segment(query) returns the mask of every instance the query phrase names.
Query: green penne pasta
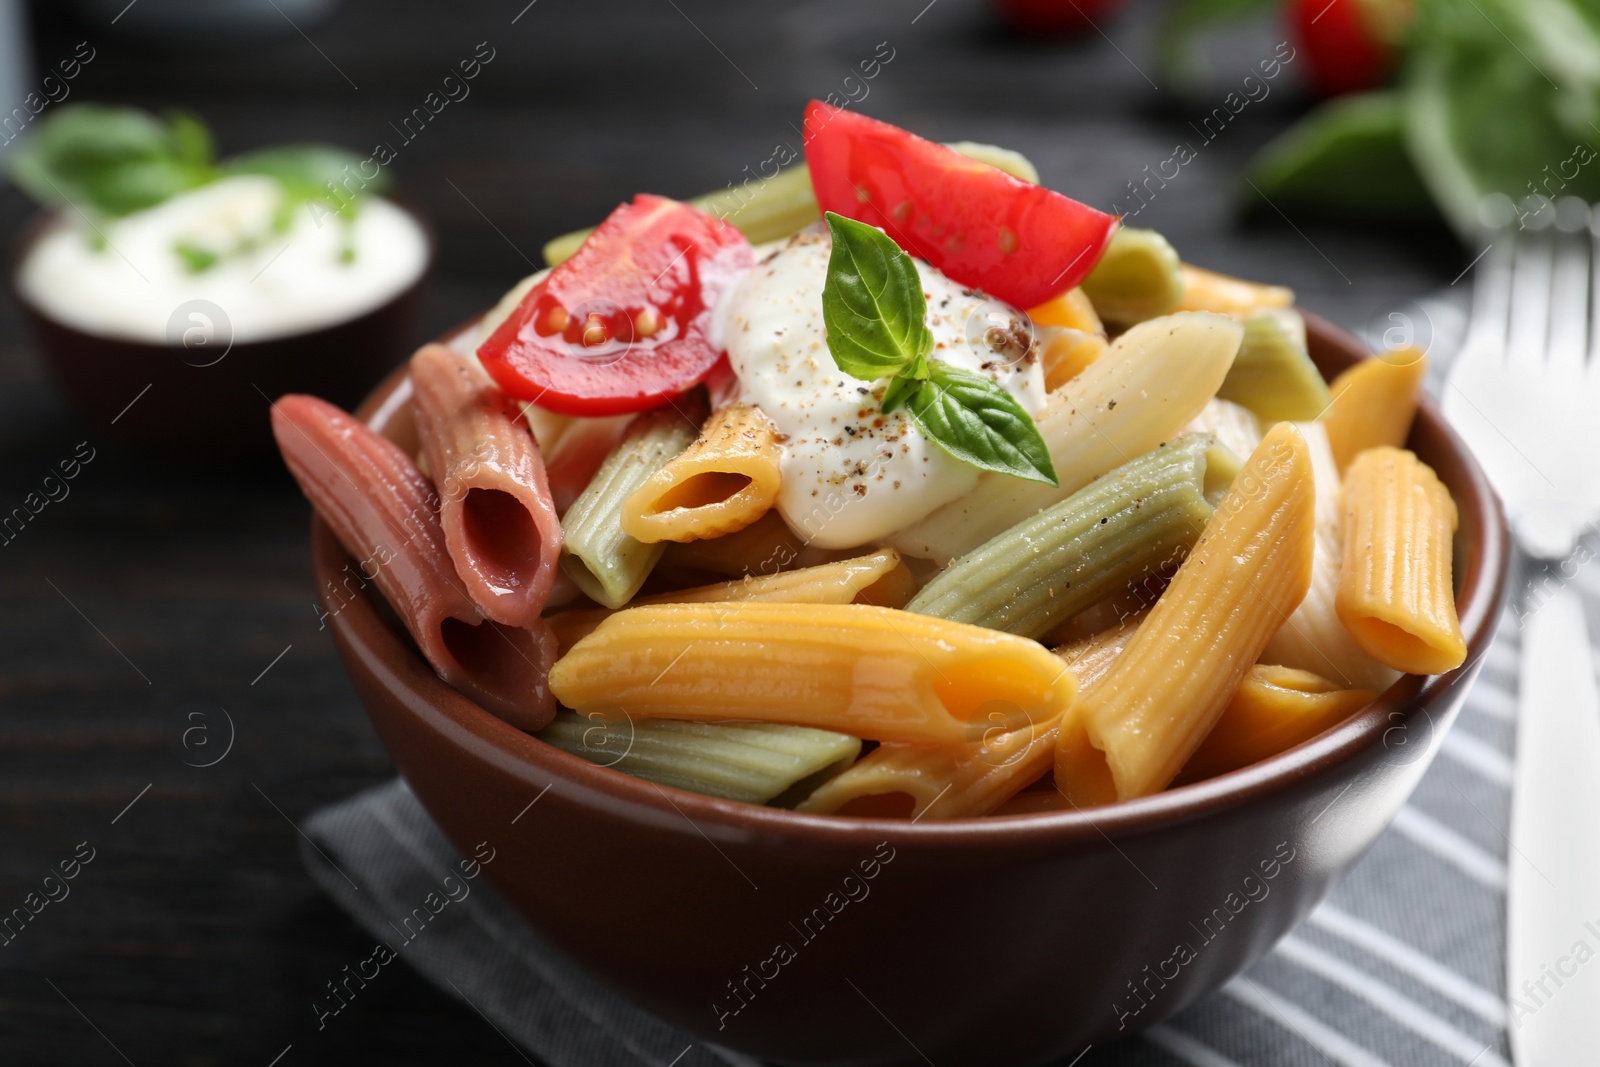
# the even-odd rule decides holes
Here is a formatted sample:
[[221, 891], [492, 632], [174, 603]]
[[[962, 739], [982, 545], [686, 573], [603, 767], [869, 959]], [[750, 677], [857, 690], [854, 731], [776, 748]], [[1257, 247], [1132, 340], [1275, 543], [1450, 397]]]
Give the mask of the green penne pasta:
[[1102, 321], [1122, 329], [1168, 313], [1176, 308], [1182, 298], [1184, 284], [1178, 254], [1161, 234], [1153, 230], [1123, 227], [1116, 231], [1098, 263], [1081, 284]]
[[1244, 461], [1229, 446], [1214, 440], [1205, 457], [1204, 497], [1214, 507], [1219, 504], [1242, 469]]
[[1330, 390], [1307, 353], [1303, 319], [1291, 309], [1272, 309], [1255, 312], [1244, 320], [1245, 331], [1243, 343], [1227, 376], [1217, 393], [1218, 397], [1238, 403], [1254, 412], [1267, 425], [1277, 421], [1311, 421], [1323, 413], [1332, 402]]
[[661, 467], [688, 447], [699, 431], [670, 406], [639, 416], [562, 519], [564, 541], [559, 564], [584, 593], [605, 607], [620, 608], [636, 594], [665, 550], [665, 544], [645, 544], [624, 533], [619, 517], [623, 502]]
[[[788, 237], [821, 218], [805, 163], [799, 163], [768, 178], [755, 179], [689, 200], [695, 207], [723, 218], [741, 230], [752, 243], [759, 244]], [[1033, 184], [1038, 182], [1037, 170], [1027, 158], [1011, 150], [973, 142], [955, 142], [947, 147]], [[587, 228], [556, 237], [544, 245], [543, 258], [553, 267], [573, 255], [593, 229]]]
[[813, 787], [852, 764], [861, 750], [861, 739], [841, 733], [807, 727], [760, 723], [701, 723], [669, 720], [605, 721], [563, 711], [537, 735], [552, 745], [577, 756], [656, 783], [716, 797], [760, 804], [791, 793], [802, 799]]
[[956, 561], [930, 581], [908, 605], [906, 610], [1001, 630], [1036, 639], [1061, 622], [1113, 594], [1148, 571], [1180, 561], [1200, 536], [1213, 510], [1204, 496], [1207, 452], [1214, 442], [1208, 434], [1189, 434], [1114, 469], [1066, 499], [1007, 530]]

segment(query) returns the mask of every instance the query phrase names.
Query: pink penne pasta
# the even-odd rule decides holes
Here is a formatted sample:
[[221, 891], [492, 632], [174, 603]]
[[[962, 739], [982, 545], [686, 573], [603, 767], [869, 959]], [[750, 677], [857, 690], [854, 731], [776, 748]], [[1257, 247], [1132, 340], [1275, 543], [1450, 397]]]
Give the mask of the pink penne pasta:
[[273, 431], [286, 464], [312, 505], [394, 609], [439, 677], [515, 727], [535, 731], [554, 717], [555, 705], [546, 680], [555, 655], [555, 643], [542, 620], [534, 629], [518, 629], [486, 620], [467, 594], [449, 556], [436, 508], [437, 497], [417, 466], [396, 445], [331, 404], [308, 395], [281, 397], [272, 407]]
[[441, 496], [440, 517], [449, 554], [469, 596], [489, 620], [524, 628], [536, 624], [550, 596], [563, 536], [539, 449], [530, 433], [507, 413], [503, 396], [473, 356], [431, 343], [414, 354], [410, 366], [419, 441]]

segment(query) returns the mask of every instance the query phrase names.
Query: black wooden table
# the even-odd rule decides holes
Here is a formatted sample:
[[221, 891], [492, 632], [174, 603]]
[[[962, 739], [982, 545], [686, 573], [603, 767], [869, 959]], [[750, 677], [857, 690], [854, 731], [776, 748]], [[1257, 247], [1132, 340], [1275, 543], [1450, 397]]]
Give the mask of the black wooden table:
[[[312, 810], [394, 773], [316, 619], [306, 546], [307, 508], [284, 476], [220, 474], [201, 465], [208, 444], [195, 440], [191, 460], [149, 457], [81, 423], [50, 384], [8, 298], [0, 301], [0, 513], [11, 510], [85, 440], [96, 457], [0, 554], [0, 917], [21, 906], [60, 862], [93, 852], [64, 899], [49, 904], [0, 950], [0, 1064], [273, 1064], [391, 1062], [523, 1063], [523, 1058], [477, 1015], [402, 968], [371, 988], [319, 1033], [310, 1003], [328, 981], [370, 941], [316, 891], [300, 866], [298, 824]], [[863, 110], [941, 140], [981, 139], [1026, 151], [1048, 184], [1102, 207], [1127, 206], [1127, 184], [1158, 164], [1281, 37], [1265, 27], [1238, 39], [1215, 65], [1212, 88], [1185, 97], [1167, 84], [1152, 59], [1151, 9], [1140, 5], [1079, 42], [1042, 45], [998, 29], [978, 0], [819, 0], [739, 5], [711, 0], [457, 0], [350, 0], [329, 20], [248, 45], [151, 33], [137, 2], [113, 26], [75, 19], [59, 0], [36, 3], [34, 61], [48, 67], [88, 38], [97, 54], [74, 85], [75, 98], [194, 108], [215, 127], [224, 153], [280, 141], [322, 139], [366, 150], [382, 139], [400, 148], [391, 170], [437, 225], [441, 245], [427, 321], [434, 332], [486, 306], [536, 263], [545, 238], [595, 220], [639, 189], [684, 196], [724, 186], [790, 143], [807, 98], [862, 93], [847, 77], [863, 59], [893, 55], [867, 86]], [[1163, 229], [1188, 259], [1295, 287], [1305, 306], [1357, 327], [1453, 277], [1467, 259], [1440, 231], [1373, 232], [1266, 217], [1242, 226], [1239, 171], [1248, 156], [1302, 108], [1291, 65], [1267, 99], [1253, 104], [1154, 197], [1135, 221]], [[404, 145], [393, 130], [462, 58], [493, 52], [467, 98], [449, 104]], [[9, 187], [0, 196], [4, 228], [14, 233], [31, 208]]]

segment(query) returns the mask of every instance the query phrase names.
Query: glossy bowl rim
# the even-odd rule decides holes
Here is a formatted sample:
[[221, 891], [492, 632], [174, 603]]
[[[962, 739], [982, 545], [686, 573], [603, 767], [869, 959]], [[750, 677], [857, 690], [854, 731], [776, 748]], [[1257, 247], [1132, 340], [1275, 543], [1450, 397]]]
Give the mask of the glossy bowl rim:
[[[1455, 497], [1462, 510], [1481, 517], [1476, 568], [1464, 571], [1458, 612], [1469, 649], [1463, 665], [1443, 676], [1404, 676], [1361, 711], [1314, 738], [1255, 765], [1146, 797], [1075, 811], [919, 821], [809, 814], [721, 799], [660, 785], [588, 762], [510, 726], [441, 682], [401, 632], [392, 629], [377, 611], [369, 589], [344, 602], [328, 619], [347, 659], [355, 658], [368, 672], [379, 659], [402, 712], [422, 719], [424, 726], [529, 781], [530, 793], [561, 783], [585, 806], [617, 819], [687, 818], [699, 831], [870, 847], [885, 840], [928, 848], [986, 852], [1059, 847], [1157, 831], [1255, 802], [1336, 771], [1422, 714], [1433, 730], [1432, 708], [1473, 672], [1494, 637], [1503, 600], [1511, 546], [1502, 507], [1481, 468], [1429, 396], [1422, 396], [1417, 418], [1441, 433], [1447, 449], [1459, 459], [1465, 478]], [[326, 525], [313, 513], [311, 530], [313, 569], [320, 588], [327, 588], [347, 557]], [[371, 393], [356, 412], [369, 421], [381, 409], [392, 415], [409, 389], [403, 364]], [[1368, 352], [1354, 336], [1311, 313], [1304, 313], [1309, 331], [1323, 342], [1353, 354]]]

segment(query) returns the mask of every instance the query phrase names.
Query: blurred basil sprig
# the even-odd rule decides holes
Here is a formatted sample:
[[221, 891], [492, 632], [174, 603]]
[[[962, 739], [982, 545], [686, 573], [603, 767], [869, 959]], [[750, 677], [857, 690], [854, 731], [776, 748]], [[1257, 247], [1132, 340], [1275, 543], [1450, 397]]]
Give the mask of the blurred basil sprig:
[[[1600, 202], [1600, 0], [1417, 0], [1404, 6], [1405, 26], [1392, 43], [1395, 73], [1388, 87], [1323, 103], [1259, 153], [1247, 173], [1252, 183], [1277, 206], [1302, 213], [1385, 222], [1426, 218], [1435, 209], [1464, 237], [1476, 230], [1482, 197], [1496, 191], [1514, 198], [1576, 196]], [[1259, 13], [1271, 0], [1182, 0], [1173, 7], [1164, 52], [1171, 73], [1180, 78], [1194, 71], [1187, 39], [1201, 25]]]
[[[316, 199], [327, 203], [329, 211], [350, 218], [357, 202], [343, 187], [336, 203], [328, 198], [327, 182], [339, 187], [346, 168], [357, 168], [364, 159], [348, 150], [321, 144], [285, 145], [257, 150], [217, 162], [211, 133], [196, 116], [176, 110], [159, 117], [138, 109], [92, 104], [75, 104], [62, 107], [40, 123], [9, 157], [7, 170], [15, 183], [42, 206], [67, 205], [92, 217], [118, 217], [154, 206], [178, 194], [231, 175], [258, 174], [277, 179], [287, 194], [278, 225], [286, 227], [295, 208]], [[380, 171], [374, 179], [366, 179], [362, 193], [383, 193], [388, 187], [387, 173]]]

